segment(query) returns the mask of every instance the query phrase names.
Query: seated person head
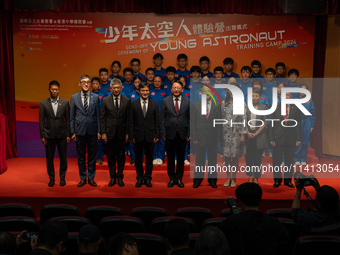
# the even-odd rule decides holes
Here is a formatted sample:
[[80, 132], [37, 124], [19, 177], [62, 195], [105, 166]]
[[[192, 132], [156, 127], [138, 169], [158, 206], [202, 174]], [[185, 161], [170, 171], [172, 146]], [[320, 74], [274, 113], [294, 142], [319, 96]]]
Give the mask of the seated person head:
[[189, 236], [189, 227], [188, 223], [184, 220], [179, 218], [175, 218], [175, 219], [170, 220], [167, 224], [165, 228], [165, 235], [166, 241], [168, 245], [171, 250], [176, 250], [189, 247], [189, 241], [190, 243]]
[[100, 245], [100, 232], [98, 228], [94, 225], [91, 224], [87, 224], [80, 228], [78, 236], [78, 244], [79, 252], [82, 253], [97, 253], [99, 249]]
[[258, 207], [262, 197], [262, 191], [261, 187], [257, 184], [253, 183], [244, 183], [239, 186], [238, 187], [235, 192], [236, 197], [243, 211], [250, 210], [257, 210]]
[[47, 222], [41, 226], [38, 236], [37, 244], [37, 248], [43, 249], [49, 251], [53, 254], [58, 254], [62, 253], [65, 249], [66, 247], [66, 243], [68, 239], [68, 232], [67, 227], [64, 223], [58, 222]]
[[195, 255], [221, 254], [226, 255], [231, 254], [228, 242], [223, 232], [218, 228], [214, 226], [206, 226], [200, 233], [198, 240], [196, 241], [195, 248]]
[[134, 237], [126, 233], [118, 233], [113, 236], [111, 236], [108, 245], [108, 251], [110, 255], [124, 255], [126, 254], [137, 255], [139, 254], [137, 241]]
[[325, 185], [320, 187], [317, 191], [316, 196], [316, 201], [321, 211], [334, 216], [338, 213], [339, 207], [339, 195], [337, 191], [334, 188], [327, 185]]
[[15, 254], [16, 246], [16, 240], [13, 234], [12, 234], [8, 232], [0, 232], [0, 254]]

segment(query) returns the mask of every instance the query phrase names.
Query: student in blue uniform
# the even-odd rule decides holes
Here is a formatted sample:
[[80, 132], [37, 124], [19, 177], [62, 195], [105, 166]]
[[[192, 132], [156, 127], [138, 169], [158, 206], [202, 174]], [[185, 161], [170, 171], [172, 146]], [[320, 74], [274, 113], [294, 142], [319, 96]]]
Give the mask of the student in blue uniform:
[[247, 66], [243, 66], [241, 69], [241, 78], [238, 82], [242, 91], [246, 102], [247, 96], [247, 92], [248, 88], [252, 86], [252, 80], [250, 79], [251, 71], [251, 67]]
[[121, 63], [118, 61], [116, 60], [112, 62], [111, 67], [112, 74], [109, 76], [108, 81], [110, 81], [114, 78], [119, 78], [123, 83], [124, 81], [124, 77], [120, 75], [119, 74], [119, 73], [121, 69]]
[[[186, 85], [185, 89], [189, 90], [191, 94], [192, 95], [195, 95], [199, 89], [201, 85], [200, 76], [201, 78], [201, 68], [198, 66], [192, 66], [190, 69], [190, 76], [191, 76], [190, 80]], [[191, 99], [191, 103], [194, 103], [195, 98], [192, 96]]]
[[225, 68], [224, 78], [228, 78], [227, 79], [232, 76], [237, 77], [235, 78], [240, 78], [240, 76], [234, 72], [233, 73], [234, 64], [234, 60], [232, 58], [228, 57], [224, 59], [223, 64]]
[[[162, 77], [159, 75], [155, 75], [153, 85], [155, 86], [150, 90], [150, 94], [149, 97], [154, 100], [158, 103], [159, 111], [160, 113], [161, 104], [162, 100], [168, 95], [166, 91], [167, 90], [162, 89]], [[166, 142], [161, 139], [154, 146], [153, 166], [154, 165], [162, 165], [165, 157], [165, 143]]]
[[179, 54], [177, 57], [177, 62], [179, 69], [176, 70], [176, 71], [175, 75], [176, 81], [179, 75], [183, 75], [187, 78], [190, 79], [190, 74], [189, 70], [186, 69], [187, 65], [188, 58], [186, 54]]
[[252, 74], [251, 73], [250, 78], [254, 79], [257, 78], [264, 78], [261, 74], [261, 62], [257, 60], [253, 60], [251, 64]]
[[286, 86], [284, 82], [282, 82], [278, 84], [277, 87], [277, 96], [278, 94], [277, 99], [277, 104], [280, 104], [281, 102], [281, 90], [283, 87], [287, 87]]
[[[287, 87], [289, 87], [298, 88], [299, 86], [298, 82], [299, 72], [297, 69], [290, 69], [288, 72], [288, 82]], [[297, 98], [301, 95], [298, 93], [291, 93], [293, 98]]]
[[154, 69], [155, 75], [159, 75], [161, 76], [163, 81], [166, 79], [166, 68], [165, 70], [162, 66], [164, 58], [162, 54], [158, 53], [156, 53], [153, 57], [153, 62], [155, 66]]
[[203, 75], [203, 77], [201, 77], [201, 83], [198, 88], [194, 91], [195, 93], [196, 94], [192, 94], [191, 98], [193, 98], [193, 102], [195, 102], [201, 100], [202, 90], [200, 89], [204, 86], [203, 85], [211, 86], [211, 80], [208, 75]]
[[154, 83], [155, 72], [153, 68], [149, 67], [150, 68], [147, 68], [145, 72], [146, 78], [147, 79], [146, 83], [150, 85], [150, 89], [154, 88], [153, 81]]
[[276, 77], [275, 75], [276, 83], [278, 84], [282, 82], [284, 82], [286, 86], [288, 83], [288, 79], [286, 77], [286, 67], [284, 63], [283, 62], [279, 62], [275, 64], [276, 72]]
[[259, 103], [266, 106], [267, 110], [268, 108], [268, 104], [269, 106], [268, 100], [266, 95], [263, 91], [262, 86], [263, 85], [261, 80], [259, 79], [254, 79], [252, 85], [253, 89], [255, 89], [255, 88], [260, 90], [261, 92], [260, 98], [259, 99]]
[[[313, 102], [311, 98], [308, 102], [301, 104], [313, 115], [309, 116], [302, 113], [301, 130], [302, 128], [301, 137], [301, 141], [300, 145], [296, 148], [294, 157], [295, 165], [300, 165], [304, 166], [306, 165], [307, 157], [307, 153], [310, 136], [313, 131], [315, 122], [315, 110]], [[308, 86], [304, 84], [303, 83], [300, 87], [308, 90]], [[304, 93], [300, 93], [300, 97], [303, 98], [306, 96]]]
[[[100, 79], [97, 77], [93, 77], [91, 80], [92, 92], [98, 95], [99, 99], [100, 107], [101, 108], [103, 98], [106, 96], [102, 94], [99, 89], [100, 87]], [[96, 159], [97, 164], [103, 164], [104, 146], [104, 145], [101, 139], [97, 142], [97, 161]]]
[[166, 68], [166, 74], [167, 78], [163, 83], [163, 87], [161, 87], [165, 90], [168, 95], [172, 94], [171, 90], [173, 82], [175, 81], [175, 74], [176, 70], [175, 67], [171, 66], [170, 66]]
[[274, 87], [276, 87], [276, 82], [275, 77], [276, 73], [275, 69], [271, 68], [267, 68], [265, 72], [266, 80], [263, 84], [263, 91], [266, 95], [268, 99], [269, 108], [270, 107], [272, 106], [272, 92]]
[[213, 73], [209, 71], [210, 65], [210, 59], [206, 56], [204, 56], [200, 58], [199, 63], [200, 61], [200, 66], [202, 71], [201, 76], [205, 75], [206, 74], [211, 78], [215, 77], [214, 76]]
[[[135, 76], [133, 79], [133, 86], [134, 86], [132, 90], [127, 96], [123, 90], [121, 94], [128, 97], [133, 101], [140, 98], [139, 86], [142, 82], [141, 78], [139, 76]], [[127, 144], [126, 148], [130, 155], [129, 155], [131, 160], [130, 163], [131, 165], [135, 164], [135, 154], [133, 145], [131, 141], [130, 140]]]
[[[226, 84], [227, 82], [225, 78], [224, 79], [223, 67], [219, 66], [218, 66], [214, 68], [214, 78], [213, 83], [212, 85], [214, 86], [218, 84]], [[225, 97], [226, 90], [223, 88], [215, 88], [215, 89], [222, 101]]]
[[123, 71], [124, 78], [125, 80], [122, 84], [122, 94], [123, 92], [125, 96], [130, 97], [130, 93], [131, 94], [134, 87], [134, 85], [132, 81], [133, 77], [133, 70], [130, 68], [125, 68]]
[[105, 96], [107, 96], [109, 94], [110, 90], [110, 82], [108, 82], [108, 69], [106, 68], [100, 68], [99, 71], [100, 85], [100, 89], [99, 91]]
[[133, 72], [133, 79], [135, 76], [139, 76], [142, 80], [142, 82], [146, 82], [147, 80], [145, 76], [141, 72], [140, 74], [141, 65], [141, 61], [137, 58], [133, 58], [130, 62], [131, 67]]

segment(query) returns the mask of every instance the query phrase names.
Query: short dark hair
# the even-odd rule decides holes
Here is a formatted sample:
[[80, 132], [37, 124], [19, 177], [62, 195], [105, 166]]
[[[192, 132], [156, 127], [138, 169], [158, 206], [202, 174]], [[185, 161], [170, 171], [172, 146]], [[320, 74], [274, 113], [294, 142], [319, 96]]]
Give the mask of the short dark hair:
[[133, 82], [138, 79], [142, 82], [143, 82], [141, 77], [140, 76], [137, 76], [133, 77]]
[[16, 240], [13, 234], [12, 234], [8, 232], [0, 232], [0, 254], [13, 254], [15, 253], [16, 245]]
[[254, 79], [252, 83], [252, 86], [256, 85], [260, 85], [261, 86], [261, 90], [262, 90], [263, 84], [261, 80], [259, 79]]
[[67, 227], [64, 223], [60, 222], [55, 222], [49, 221], [47, 222], [41, 226], [39, 233], [39, 237], [37, 243], [38, 247], [40, 246], [44, 246], [51, 250], [55, 249], [56, 246], [62, 241], [63, 241], [65, 245], [68, 239], [68, 231]]
[[188, 244], [189, 242], [189, 233], [190, 231], [188, 223], [183, 219], [179, 218], [176, 218], [171, 220], [166, 224], [165, 231], [165, 236], [170, 245], [175, 248], [181, 247]]
[[99, 71], [99, 75], [101, 72], [105, 72], [108, 73], [108, 69], [106, 68], [100, 68]]
[[299, 71], [296, 69], [290, 69], [288, 72], [288, 76], [293, 75], [291, 74], [296, 74], [297, 77], [299, 77]]
[[91, 82], [96, 81], [100, 83], [100, 79], [97, 77], [93, 77], [91, 80]]
[[305, 87], [306, 87], [307, 90], [309, 90], [309, 88], [307, 84], [300, 84], [299, 88], [300, 86], [300, 88]]
[[261, 97], [262, 91], [261, 89], [253, 88], [252, 93], [256, 93], [260, 95]]
[[118, 61], [116, 60], [112, 62], [111, 67], [111, 69], [113, 65], [116, 64], [121, 68], [121, 63]]
[[284, 81], [280, 81], [282, 82], [277, 83], [276, 87], [277, 87], [282, 84], [285, 88], [286, 86], [286, 85]]
[[150, 67], [146, 69], [145, 74], [146, 75], [148, 71], [152, 71], [155, 75], [155, 70], [152, 68]]
[[136, 239], [132, 236], [130, 234], [124, 233], [116, 233], [116, 234], [110, 237], [108, 245], [108, 251], [110, 255], [121, 255], [123, 251], [124, 247], [125, 244], [132, 245], [136, 245], [137, 243]]
[[188, 59], [187, 55], [182, 53], [183, 54], [179, 54], [177, 57], [177, 60], [183, 59], [187, 60]]
[[204, 61], [208, 61], [206, 62], [210, 63], [210, 59], [206, 56], [202, 56], [199, 61], [200, 63]]
[[58, 81], [54, 80], [49, 83], [49, 87], [50, 89], [52, 85], [58, 86], [59, 90], [60, 89], [60, 85]]
[[281, 66], [282, 67], [285, 69], [286, 67], [284, 63], [282, 62], [277, 62], [275, 66], [276, 69]]
[[141, 63], [140, 59], [136, 58], [133, 58], [130, 62], [131, 65], [133, 62], [138, 62], [140, 65]]
[[158, 77], [162, 79], [161, 80], [163, 79], [161, 75], [155, 75], [154, 78]]
[[126, 72], [131, 72], [131, 74], [133, 74], [133, 70], [131, 68], [127, 67], [128, 68], [124, 68], [123, 72], [123, 76]]
[[321, 208], [320, 209], [325, 212], [332, 215], [336, 215], [338, 213], [339, 207], [339, 195], [337, 191], [334, 188], [327, 185], [323, 185], [317, 190], [316, 195], [316, 200], [318, 201]]
[[182, 87], [183, 89], [184, 87], [184, 86], [182, 82], [178, 80], [175, 81], [175, 83], [174, 81], [172, 85], [176, 83], [180, 84]]
[[251, 63], [251, 67], [255, 66], [253, 65], [259, 65], [257, 66], [261, 67], [261, 62], [257, 60], [253, 60]]
[[147, 82], [143, 82], [139, 84], [139, 90], [142, 90], [140, 89], [147, 87], [150, 91], [151, 89], [150, 84], [146, 83]]
[[81, 80], [86, 79], [92, 80], [91, 79], [91, 77], [89, 75], [85, 74], [81, 76], [80, 75], [79, 82], [81, 82]]
[[245, 205], [250, 206], [258, 206], [261, 200], [262, 196], [262, 191], [261, 187], [257, 184], [253, 183], [244, 183], [239, 186], [238, 187], [235, 192], [236, 198], [244, 203]]
[[198, 66], [192, 66], [190, 69], [190, 73], [196, 72], [201, 73], [201, 68]]
[[160, 58], [162, 61], [164, 59], [163, 55], [160, 53], [156, 53], [155, 55], [154, 53], [153, 59]]
[[214, 68], [214, 73], [218, 71], [224, 72], [224, 71], [223, 67], [219, 66], [218, 66]]
[[207, 255], [214, 254], [218, 255], [225, 254], [230, 254], [230, 248], [225, 235], [224, 234], [220, 229], [214, 226], [206, 226], [200, 233], [198, 240], [196, 241], [195, 248], [195, 255]]
[[274, 73], [272, 74], [276, 75], [276, 70], [272, 68], [267, 68], [265, 72], [266, 75], [268, 72]]
[[233, 65], [234, 64], [234, 60], [232, 58], [228, 57], [224, 59], [223, 62], [224, 65], [231, 64]]
[[166, 73], [170, 72], [175, 73], [176, 72], [176, 68], [172, 66], [168, 66], [166, 69]]
[[247, 66], [243, 66], [241, 69], [241, 73], [244, 71], [249, 71], [251, 74], [252, 70], [251, 67]]

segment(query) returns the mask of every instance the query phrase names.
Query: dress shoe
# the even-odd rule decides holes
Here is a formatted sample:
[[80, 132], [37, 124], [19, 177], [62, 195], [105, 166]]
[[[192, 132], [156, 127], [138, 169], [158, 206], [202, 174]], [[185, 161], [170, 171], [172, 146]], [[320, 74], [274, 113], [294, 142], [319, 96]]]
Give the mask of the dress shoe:
[[96, 160], [97, 164], [103, 165], [101, 164], [103, 164], [103, 160], [102, 159], [98, 159]]
[[237, 180], [233, 179], [231, 181], [230, 187], [234, 188], [235, 187], [237, 186], [236, 181]]
[[81, 180], [78, 184], [78, 187], [81, 187], [85, 185], [86, 183], [86, 179]]
[[135, 187], [139, 188], [140, 187], [142, 186], [142, 181], [140, 180], [141, 181], [137, 181], [135, 185]]
[[180, 180], [177, 181], [177, 186], [182, 188], [183, 186], [184, 188], [184, 183]]
[[97, 186], [96, 182], [92, 179], [91, 178], [88, 182], [90, 185], [96, 187]]
[[124, 187], [125, 184], [124, 183], [122, 179], [118, 179], [118, 183], [119, 187]]
[[61, 179], [60, 182], [60, 186], [65, 186], [66, 184], [66, 183], [65, 179]]
[[54, 180], [50, 180], [50, 182], [48, 184], [49, 187], [53, 187], [55, 183], [55, 181]]
[[232, 179], [227, 179], [225, 183], [224, 182], [224, 187], [226, 187], [230, 186], [231, 180]]
[[144, 184], [148, 187], [152, 187], [151, 181], [149, 180], [144, 180]]
[[130, 161], [130, 165], [134, 165], [135, 163], [135, 159], [133, 159]]
[[273, 185], [273, 188], [277, 188], [282, 184], [276, 181], [275, 182]]
[[170, 180], [168, 184], [168, 187], [173, 187], [175, 184], [174, 180]]
[[197, 188], [201, 185], [198, 183], [194, 183], [193, 186], [193, 188]]
[[110, 187], [114, 186], [116, 183], [116, 179], [111, 179], [108, 185]]
[[210, 186], [213, 188], [217, 188], [217, 184], [215, 183], [209, 183], [209, 187]]
[[289, 182], [285, 182], [284, 185], [290, 187], [291, 188], [295, 188], [295, 187], [291, 182], [290, 180]]

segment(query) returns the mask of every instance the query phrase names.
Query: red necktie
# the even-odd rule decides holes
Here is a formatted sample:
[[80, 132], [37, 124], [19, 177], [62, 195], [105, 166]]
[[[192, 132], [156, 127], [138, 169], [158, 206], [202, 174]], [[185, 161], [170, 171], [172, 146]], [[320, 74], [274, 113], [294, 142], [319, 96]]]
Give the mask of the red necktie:
[[208, 120], [209, 116], [209, 111], [208, 102], [206, 105], [206, 120]]
[[286, 105], [286, 115], [284, 115], [285, 124], [287, 124], [288, 114], [288, 105]]
[[178, 98], [176, 98], [175, 101], [175, 107], [177, 115], [179, 115], [179, 109]]

